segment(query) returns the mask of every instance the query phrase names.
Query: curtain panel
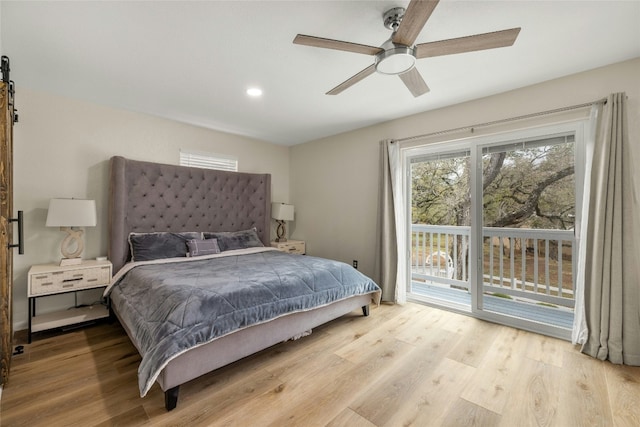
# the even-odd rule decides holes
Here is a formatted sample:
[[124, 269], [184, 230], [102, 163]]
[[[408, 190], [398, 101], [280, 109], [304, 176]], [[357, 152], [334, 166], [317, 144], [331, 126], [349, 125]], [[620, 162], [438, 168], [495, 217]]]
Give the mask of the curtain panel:
[[396, 278], [398, 269], [396, 227], [395, 220], [391, 171], [389, 160], [388, 147], [391, 141], [387, 140], [380, 141], [380, 168], [378, 214], [377, 220], [376, 253], [376, 263], [375, 268], [376, 280], [382, 289], [382, 300], [389, 302], [396, 302]]
[[586, 323], [588, 328], [588, 337], [582, 348], [582, 352], [602, 360], [608, 360], [617, 364], [640, 365], [640, 262], [639, 221], [640, 203], [637, 192], [633, 187], [633, 169], [626, 113], [626, 96], [623, 92], [609, 95], [599, 123], [593, 154], [587, 232], [585, 283], [584, 290]]
[[406, 240], [407, 221], [404, 214], [405, 210], [404, 184], [402, 172], [402, 161], [399, 143], [389, 140], [385, 140], [380, 143], [381, 172], [380, 183], [378, 221], [378, 231], [376, 261], [376, 271], [379, 280], [379, 284], [383, 290], [382, 300], [397, 303], [402, 303], [406, 302], [407, 265]]
[[605, 102], [599, 102], [591, 106], [589, 124], [589, 128], [585, 135], [584, 181], [582, 191], [582, 202], [580, 207], [576, 206], [576, 210], [581, 213], [579, 221], [575, 221], [575, 242], [578, 248], [575, 285], [575, 297], [574, 318], [572, 332], [572, 344], [582, 344], [586, 343], [588, 336], [588, 330], [586, 318], [585, 301], [585, 274], [588, 263], [587, 250], [590, 194], [591, 187], [590, 178], [592, 173], [593, 155], [597, 128], [599, 120], [602, 114], [602, 108]]

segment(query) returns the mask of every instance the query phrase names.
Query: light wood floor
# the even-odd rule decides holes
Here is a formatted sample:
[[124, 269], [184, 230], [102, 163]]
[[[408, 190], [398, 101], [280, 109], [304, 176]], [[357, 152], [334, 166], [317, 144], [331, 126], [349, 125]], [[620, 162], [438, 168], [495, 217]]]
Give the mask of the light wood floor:
[[177, 409], [166, 413], [162, 393], [157, 384], [143, 400], [138, 395], [136, 371], [140, 358], [118, 323], [100, 325], [37, 340], [25, 347], [25, 355], [14, 356], [10, 379], [2, 394], [0, 421], [1, 426], [116, 425], [258, 426], [502, 426], [640, 426], [640, 368], [623, 367], [597, 361], [579, 353], [570, 343], [419, 305], [409, 304], [402, 306], [381, 305], [366, 318], [356, 312], [314, 330], [313, 334], [300, 340], [281, 344], [182, 386]]

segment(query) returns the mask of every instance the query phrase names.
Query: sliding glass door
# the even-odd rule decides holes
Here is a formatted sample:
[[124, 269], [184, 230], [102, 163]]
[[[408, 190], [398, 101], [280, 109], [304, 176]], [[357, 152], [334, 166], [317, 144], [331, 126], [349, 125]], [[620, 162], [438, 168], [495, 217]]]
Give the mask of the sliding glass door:
[[479, 317], [560, 336], [567, 336], [573, 321], [575, 267], [577, 250], [573, 232], [581, 217], [575, 207], [579, 205], [582, 184], [581, 167], [576, 168], [585, 123], [581, 121], [567, 124], [500, 135], [411, 148], [405, 151], [405, 167], [409, 178], [406, 190], [411, 225], [408, 232], [410, 272], [407, 287], [408, 298], [469, 312]]
[[423, 296], [436, 300], [441, 304], [471, 310], [469, 257], [471, 221], [470, 209], [471, 169], [470, 151], [464, 147], [462, 150], [444, 150], [436, 152], [427, 151], [411, 157], [408, 164], [411, 180], [411, 225], [410, 249], [411, 275], [410, 292], [417, 296]]
[[478, 167], [478, 194], [482, 194], [482, 262], [479, 266], [481, 273], [483, 311], [568, 329], [572, 328], [574, 300], [573, 296], [574, 234], [576, 213], [575, 146], [575, 134], [570, 132], [557, 135], [544, 135], [505, 144], [500, 143], [481, 147], [482, 172]]

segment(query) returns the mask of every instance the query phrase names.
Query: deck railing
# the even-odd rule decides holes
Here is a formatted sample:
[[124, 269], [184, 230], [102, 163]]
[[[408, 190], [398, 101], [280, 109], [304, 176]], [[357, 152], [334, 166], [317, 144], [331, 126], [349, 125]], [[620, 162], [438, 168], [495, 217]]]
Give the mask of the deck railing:
[[[573, 307], [574, 301], [575, 256], [574, 233], [570, 230], [548, 230], [483, 227], [483, 280], [484, 292], [508, 298], [524, 298], [548, 304]], [[468, 290], [470, 266], [469, 258], [470, 236], [470, 226], [444, 226], [413, 224], [412, 228], [411, 245], [412, 280]]]

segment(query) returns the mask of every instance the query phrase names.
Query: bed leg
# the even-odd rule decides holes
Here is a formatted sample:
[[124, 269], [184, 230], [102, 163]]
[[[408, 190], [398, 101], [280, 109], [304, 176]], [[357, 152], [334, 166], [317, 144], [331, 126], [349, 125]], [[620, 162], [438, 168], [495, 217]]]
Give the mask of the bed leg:
[[165, 391], [165, 407], [167, 411], [170, 411], [176, 408], [178, 399], [179, 390], [179, 386], [177, 386]]
[[368, 305], [364, 305], [366, 306], [362, 306], [363, 317], [364, 316], [369, 316], [370, 310], [370, 306]]

